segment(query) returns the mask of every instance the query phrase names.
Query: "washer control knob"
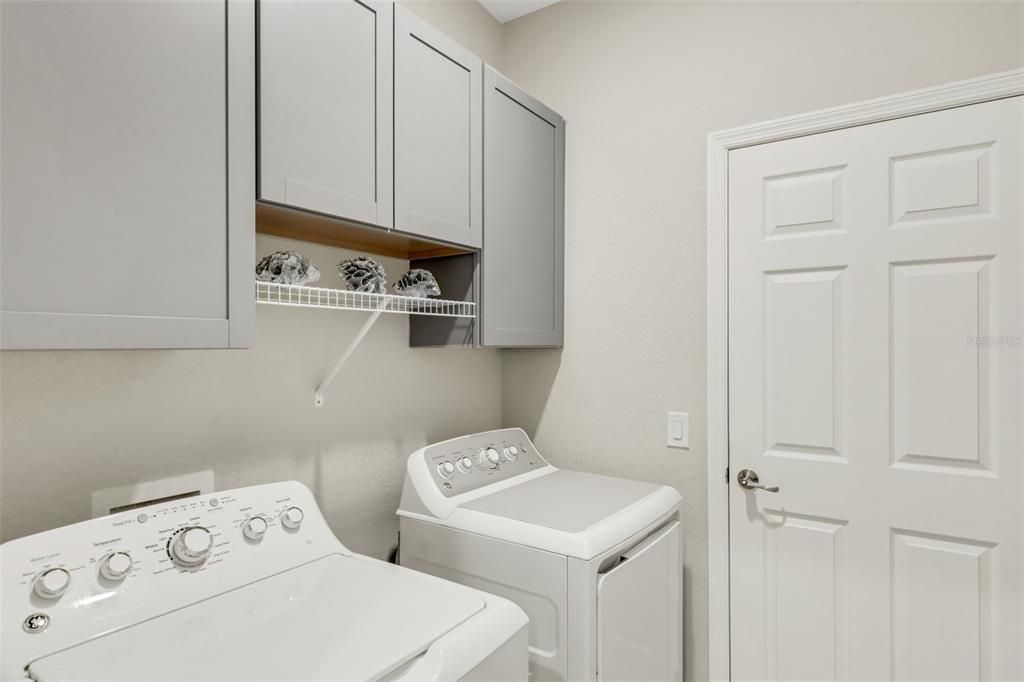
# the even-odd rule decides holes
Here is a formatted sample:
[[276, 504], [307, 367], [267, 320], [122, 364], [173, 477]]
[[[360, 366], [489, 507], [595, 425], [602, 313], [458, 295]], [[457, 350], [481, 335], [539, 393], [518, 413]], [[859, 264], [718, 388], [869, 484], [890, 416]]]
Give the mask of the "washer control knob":
[[452, 461], [446, 460], [438, 464], [438, 473], [444, 478], [450, 478], [455, 474], [456, 466]]
[[479, 456], [480, 463], [484, 466], [490, 469], [496, 469], [500, 461], [500, 453], [494, 448], [492, 447], [481, 450]]
[[71, 582], [71, 576], [68, 570], [59, 567], [49, 569], [42, 572], [36, 579], [33, 588], [34, 593], [40, 598], [48, 600], [54, 600], [59, 598], [65, 593]]
[[512, 445], [504, 448], [504, 455], [507, 460], [513, 462], [517, 460], [519, 455], [519, 450], [516, 446]]
[[133, 567], [133, 561], [131, 557], [128, 553], [119, 551], [110, 554], [101, 561], [99, 571], [102, 576], [108, 580], [113, 581], [120, 581], [126, 578], [130, 573]]
[[250, 540], [255, 541], [261, 540], [267, 531], [268, 525], [266, 519], [261, 516], [254, 516], [245, 520], [242, 527], [243, 535]]
[[175, 563], [183, 567], [193, 567], [201, 565], [207, 558], [212, 548], [212, 535], [209, 530], [201, 526], [190, 526], [182, 530], [174, 540], [171, 546], [171, 556]]
[[297, 530], [302, 524], [304, 517], [304, 512], [299, 508], [294, 506], [286, 509], [281, 515], [281, 522], [288, 530]]
[[471, 458], [467, 456], [462, 456], [457, 460], [457, 464], [459, 469], [462, 473], [467, 474], [472, 471], [473, 463]]

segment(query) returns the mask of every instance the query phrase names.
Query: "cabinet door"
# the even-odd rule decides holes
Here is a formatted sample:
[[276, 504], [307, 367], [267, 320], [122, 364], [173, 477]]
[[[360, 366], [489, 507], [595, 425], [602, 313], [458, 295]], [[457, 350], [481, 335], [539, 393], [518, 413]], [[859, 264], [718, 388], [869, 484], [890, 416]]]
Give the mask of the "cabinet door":
[[478, 58], [402, 8], [395, 7], [395, 228], [414, 234], [473, 247], [481, 246], [482, 196], [482, 120], [481, 113], [482, 63]]
[[491, 68], [486, 66], [484, 104], [484, 163], [485, 167], [484, 238], [485, 246], [482, 253], [481, 341], [483, 345], [506, 347], [561, 346], [563, 341], [564, 153], [564, 121], [560, 116], [524, 92]]
[[259, 5], [260, 155], [260, 199], [346, 219], [390, 227], [393, 213], [392, 120], [392, 67], [393, 5], [389, 2], [359, 2], [355, 0], [262, 0]]
[[247, 346], [253, 338], [255, 10], [252, 2], [182, 2], [175, 0], [136, 2], [67, 2], [59, 0], [13, 0], [2, 3], [2, 176], [2, 235], [0, 239], [0, 344], [4, 348], [165, 348]]

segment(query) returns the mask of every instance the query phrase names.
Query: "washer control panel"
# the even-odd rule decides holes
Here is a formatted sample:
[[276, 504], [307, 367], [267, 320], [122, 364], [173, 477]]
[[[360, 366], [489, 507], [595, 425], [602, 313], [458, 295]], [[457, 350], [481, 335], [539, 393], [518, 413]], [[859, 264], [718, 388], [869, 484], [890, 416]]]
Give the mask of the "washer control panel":
[[10, 541], [0, 547], [0, 636], [28, 660], [110, 630], [127, 626], [227, 591], [333, 553], [349, 554], [328, 528], [310, 491], [298, 482], [283, 482], [193, 497], [122, 512]]
[[436, 486], [447, 498], [545, 466], [547, 462], [541, 457], [522, 429], [504, 429], [461, 437], [426, 447], [424, 451], [424, 459], [428, 470]]

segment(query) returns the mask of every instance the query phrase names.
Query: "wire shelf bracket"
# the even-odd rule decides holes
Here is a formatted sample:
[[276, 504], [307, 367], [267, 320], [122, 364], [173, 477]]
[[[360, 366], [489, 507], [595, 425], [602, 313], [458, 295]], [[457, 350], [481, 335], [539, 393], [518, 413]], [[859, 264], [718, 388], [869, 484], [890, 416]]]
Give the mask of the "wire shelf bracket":
[[428, 299], [386, 294], [381, 294], [255, 281], [255, 302], [263, 304], [297, 307], [370, 312], [369, 316], [314, 392], [314, 406], [323, 406], [325, 392], [370, 330], [383, 313], [399, 313], [445, 317], [476, 318], [475, 302], [438, 299]]
[[370, 315], [337, 361], [317, 388], [314, 395], [314, 406], [322, 407], [324, 400], [324, 394], [337, 375], [361, 342], [382, 314], [387, 305], [385, 300]]

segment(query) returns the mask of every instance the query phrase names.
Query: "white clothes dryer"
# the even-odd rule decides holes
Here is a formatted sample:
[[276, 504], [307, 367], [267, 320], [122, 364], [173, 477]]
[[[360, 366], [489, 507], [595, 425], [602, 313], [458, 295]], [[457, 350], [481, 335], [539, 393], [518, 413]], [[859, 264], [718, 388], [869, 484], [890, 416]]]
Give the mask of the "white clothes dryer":
[[337, 540], [325, 522], [309, 489], [297, 482], [283, 482], [204, 495], [127, 511], [18, 539], [0, 546], [1, 633], [0, 680], [159, 681], [466, 680], [527, 680], [526, 615], [513, 604], [501, 598], [350, 552]]
[[669, 681], [682, 679], [682, 594], [680, 494], [667, 486], [560, 469], [546, 462], [522, 429], [505, 429], [460, 437], [420, 449], [409, 457], [400, 508], [400, 564], [516, 601], [529, 617], [530, 681]]

